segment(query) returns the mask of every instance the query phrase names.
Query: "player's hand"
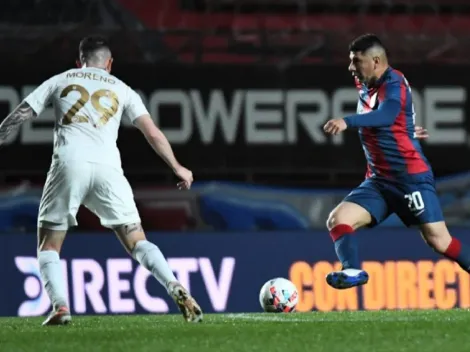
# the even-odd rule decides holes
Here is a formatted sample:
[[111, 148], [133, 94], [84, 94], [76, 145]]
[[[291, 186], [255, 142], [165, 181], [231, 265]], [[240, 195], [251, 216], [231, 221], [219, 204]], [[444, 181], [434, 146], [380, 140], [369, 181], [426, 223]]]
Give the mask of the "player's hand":
[[338, 118], [340, 119], [333, 119], [328, 121], [324, 126], [324, 131], [329, 134], [336, 135], [342, 132], [347, 129], [347, 125], [343, 118]]
[[193, 175], [191, 171], [186, 168], [182, 166], [179, 166], [175, 171], [175, 175], [182, 181], [178, 182], [177, 186], [179, 190], [186, 190], [190, 189], [191, 186], [193, 181]]
[[417, 139], [422, 140], [427, 139], [429, 136], [428, 131], [424, 128], [420, 126], [415, 126], [415, 136]]

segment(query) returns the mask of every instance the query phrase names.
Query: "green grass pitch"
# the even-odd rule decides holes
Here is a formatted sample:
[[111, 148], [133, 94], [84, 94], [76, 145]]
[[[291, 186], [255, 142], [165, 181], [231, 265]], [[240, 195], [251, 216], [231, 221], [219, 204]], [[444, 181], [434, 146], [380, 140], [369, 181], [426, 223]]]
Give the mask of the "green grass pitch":
[[145, 352], [188, 352], [192, 351], [217, 352], [245, 351], [284, 352], [308, 351], [323, 352], [431, 352], [470, 351], [470, 312], [466, 310], [393, 311], [272, 314], [267, 313], [249, 314], [206, 314], [204, 322], [197, 324], [188, 324], [179, 315], [105, 316], [74, 316], [72, 324], [58, 327], [41, 327], [42, 318], [0, 318], [0, 351], [10, 352], [35, 351], [52, 352], [59, 351], [82, 352], [108, 351]]

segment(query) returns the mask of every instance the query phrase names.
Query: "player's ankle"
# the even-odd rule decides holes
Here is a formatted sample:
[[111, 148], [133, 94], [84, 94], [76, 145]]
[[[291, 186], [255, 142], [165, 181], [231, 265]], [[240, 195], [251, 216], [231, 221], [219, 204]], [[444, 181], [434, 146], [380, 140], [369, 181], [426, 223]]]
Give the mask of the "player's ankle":
[[69, 310], [68, 306], [66, 302], [58, 301], [53, 304], [53, 309], [54, 311], [65, 310]]
[[181, 283], [178, 281], [171, 281], [167, 283], [166, 287], [168, 292], [170, 292], [176, 287], [180, 286], [182, 287]]

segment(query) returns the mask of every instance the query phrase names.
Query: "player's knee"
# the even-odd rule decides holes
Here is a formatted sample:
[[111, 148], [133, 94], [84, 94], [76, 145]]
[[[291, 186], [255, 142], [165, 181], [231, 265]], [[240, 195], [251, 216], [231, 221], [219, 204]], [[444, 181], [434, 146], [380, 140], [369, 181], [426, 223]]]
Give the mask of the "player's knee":
[[326, 222], [326, 226], [328, 230], [330, 230], [336, 226], [340, 223], [337, 221], [337, 216], [334, 215], [336, 215], [335, 212], [331, 212], [333, 213], [330, 213], [328, 218]]
[[332, 212], [331, 212], [327, 220], [326, 225], [328, 230], [330, 231], [338, 225], [348, 225], [354, 228], [356, 223], [346, 216], [343, 216], [341, 212], [334, 211]]
[[355, 218], [348, 215], [348, 216], [341, 211], [334, 211], [332, 212], [331, 212], [327, 220], [326, 225], [328, 230], [330, 231], [338, 225], [348, 225], [354, 228], [355, 229], [361, 226], [357, 225], [361, 222], [354, 219]]
[[355, 230], [362, 227], [367, 225], [372, 222], [372, 218], [369, 212], [362, 207], [354, 203], [347, 202], [343, 202], [330, 213], [327, 221], [326, 225], [329, 231], [338, 225], [349, 225]]

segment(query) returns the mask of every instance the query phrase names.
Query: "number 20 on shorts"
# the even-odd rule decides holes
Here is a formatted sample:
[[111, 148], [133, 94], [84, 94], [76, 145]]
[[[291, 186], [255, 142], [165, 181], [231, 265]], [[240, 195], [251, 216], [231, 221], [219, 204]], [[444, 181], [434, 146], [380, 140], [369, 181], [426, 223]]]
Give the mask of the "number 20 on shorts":
[[403, 197], [408, 200], [408, 207], [409, 207], [411, 211], [418, 211], [424, 209], [425, 205], [421, 194], [418, 190], [410, 194], [407, 194]]

